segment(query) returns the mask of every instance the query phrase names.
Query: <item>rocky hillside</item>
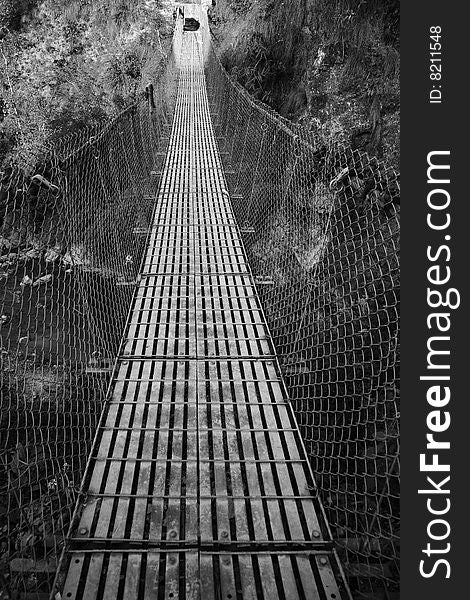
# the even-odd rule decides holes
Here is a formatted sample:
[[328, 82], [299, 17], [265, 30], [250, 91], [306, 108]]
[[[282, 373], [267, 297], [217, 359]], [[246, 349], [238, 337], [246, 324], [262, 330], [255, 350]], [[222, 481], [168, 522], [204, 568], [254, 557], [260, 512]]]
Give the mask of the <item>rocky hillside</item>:
[[113, 116], [135, 99], [149, 79], [155, 77], [164, 61], [173, 27], [172, 13], [173, 3], [168, 0], [0, 0], [0, 162], [19, 164], [26, 168], [37, 161], [45, 144], [60, 136], [70, 133], [83, 126], [96, 124]]
[[384, 159], [389, 164], [398, 170], [399, 117], [399, 0], [287, 0], [282, 2], [273, 0], [216, 0], [209, 12], [212, 30], [224, 64], [234, 77], [259, 99], [269, 104], [285, 116], [320, 132], [325, 140], [342, 137], [352, 144]]

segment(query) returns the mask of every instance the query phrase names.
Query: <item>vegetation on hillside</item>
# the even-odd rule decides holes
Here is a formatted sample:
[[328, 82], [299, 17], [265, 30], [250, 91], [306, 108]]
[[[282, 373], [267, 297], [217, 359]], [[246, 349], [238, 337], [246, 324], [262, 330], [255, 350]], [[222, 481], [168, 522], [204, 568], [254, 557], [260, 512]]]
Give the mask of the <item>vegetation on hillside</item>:
[[55, 139], [87, 125], [97, 124], [115, 115], [134, 100], [148, 81], [156, 75], [162, 67], [173, 25], [170, 5], [161, 0], [0, 0], [0, 164], [10, 163], [19, 164], [26, 168], [36, 162], [45, 146]]
[[327, 142], [342, 137], [353, 146], [384, 158], [387, 163], [398, 169], [399, 118], [399, 0], [294, 0], [279, 2], [272, 0], [217, 0], [217, 4], [210, 12], [212, 27], [225, 66], [250, 93], [273, 107], [286, 117], [298, 121], [319, 132]]

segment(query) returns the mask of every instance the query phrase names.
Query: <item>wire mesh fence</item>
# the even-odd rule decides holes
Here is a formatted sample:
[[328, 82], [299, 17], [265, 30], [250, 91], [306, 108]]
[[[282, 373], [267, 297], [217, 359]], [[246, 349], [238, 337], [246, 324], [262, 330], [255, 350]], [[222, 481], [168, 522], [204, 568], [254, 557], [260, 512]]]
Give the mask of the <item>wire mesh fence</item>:
[[397, 589], [399, 544], [399, 468], [398, 453], [399, 385], [398, 314], [399, 292], [399, 182], [396, 174], [379, 161], [341, 143], [325, 146], [320, 138], [289, 123], [265, 106], [256, 102], [226, 74], [213, 49], [206, 47], [206, 77], [210, 102], [235, 212], [292, 401], [311, 460], [324, 507], [352, 589], [358, 598], [387, 598]]
[[79, 486], [105, 398], [110, 372], [120, 343], [146, 241], [161, 164], [168, 139], [176, 93], [177, 66], [172, 52], [159, 85], [146, 87], [146, 99], [128, 108], [105, 127], [84, 130], [60, 142], [29, 173], [10, 166], [0, 173], [0, 323], [1, 368], [0, 391], [1, 422], [0, 439], [0, 598], [48, 598], [65, 536], [79, 492]]

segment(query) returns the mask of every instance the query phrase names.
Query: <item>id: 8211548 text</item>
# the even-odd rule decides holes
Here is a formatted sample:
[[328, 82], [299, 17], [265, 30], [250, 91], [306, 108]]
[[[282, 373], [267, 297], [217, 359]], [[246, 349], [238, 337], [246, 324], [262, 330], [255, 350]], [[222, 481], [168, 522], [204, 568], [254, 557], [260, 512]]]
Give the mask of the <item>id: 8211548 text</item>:
[[434, 25], [429, 27], [429, 77], [431, 84], [431, 89], [429, 95], [429, 100], [430, 104], [442, 104], [442, 30], [440, 25]]

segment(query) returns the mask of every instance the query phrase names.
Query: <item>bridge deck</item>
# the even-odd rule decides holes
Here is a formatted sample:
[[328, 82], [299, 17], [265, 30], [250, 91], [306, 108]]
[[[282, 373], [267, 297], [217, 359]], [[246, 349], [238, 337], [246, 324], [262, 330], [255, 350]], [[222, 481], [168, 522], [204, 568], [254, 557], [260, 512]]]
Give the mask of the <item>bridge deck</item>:
[[62, 598], [69, 600], [200, 598], [340, 599], [340, 593], [331, 567], [335, 563], [304, 448], [279, 373], [275, 355], [232, 211], [211, 122], [200, 55], [199, 33], [184, 33], [176, 112], [144, 264], [107, 404], [85, 478], [87, 500], [69, 544], [69, 567]]

